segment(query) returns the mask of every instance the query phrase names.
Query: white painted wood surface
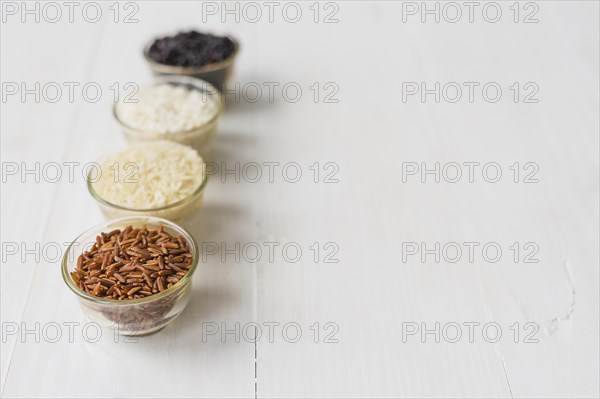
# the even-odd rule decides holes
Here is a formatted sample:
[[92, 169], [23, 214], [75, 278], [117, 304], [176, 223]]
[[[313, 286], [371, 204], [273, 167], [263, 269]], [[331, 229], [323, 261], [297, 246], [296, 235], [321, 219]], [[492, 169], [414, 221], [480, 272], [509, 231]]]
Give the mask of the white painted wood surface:
[[[298, 183], [288, 183], [277, 173], [272, 184], [265, 176], [256, 183], [213, 176], [207, 189], [205, 209], [185, 223], [199, 241], [234, 244], [279, 242], [272, 263], [264, 250], [260, 262], [208, 256], [195, 277], [192, 300], [184, 314], [161, 332], [133, 343], [115, 342], [110, 331], [94, 344], [82, 339], [83, 314], [60, 277], [60, 263], [3, 253], [1, 276], [2, 347], [0, 367], [3, 397], [599, 397], [598, 191], [599, 73], [598, 2], [540, 1], [536, 24], [513, 23], [509, 3], [501, 3], [504, 14], [499, 24], [486, 23], [477, 13], [475, 23], [420, 22], [417, 15], [402, 23], [402, 2], [338, 2], [337, 24], [314, 23], [310, 3], [302, 3], [303, 19], [292, 25], [275, 13], [275, 22], [221, 22], [214, 16], [202, 25], [202, 4], [190, 2], [139, 2], [138, 24], [113, 23], [108, 3], [102, 4], [105, 15], [99, 23], [24, 23], [12, 16], [1, 26], [1, 77], [4, 82], [98, 82], [105, 91], [99, 103], [3, 100], [1, 132], [2, 162], [91, 162], [126, 144], [110, 113], [112, 83], [152, 81], [140, 49], [152, 37], [190, 27], [231, 33], [242, 42], [233, 83], [296, 82], [304, 89], [300, 102], [290, 103], [277, 94], [275, 102], [262, 101], [228, 103], [210, 159], [232, 168], [236, 162], [298, 162], [304, 175]], [[103, 218], [78, 174], [74, 182], [38, 183], [9, 176], [2, 185], [2, 243], [65, 243]], [[422, 183], [414, 176], [402, 183], [402, 162], [470, 162], [499, 162], [504, 175], [498, 184], [485, 183], [478, 174], [475, 183]], [[420, 102], [416, 96], [402, 102], [402, 82], [498, 82], [504, 90], [501, 101], [491, 104], [476, 96], [474, 103]], [[477, 255], [474, 262], [421, 262], [416, 255], [402, 262], [402, 242], [468, 242], [499, 242], [504, 257], [494, 264]], [[458, 343], [434, 342], [434, 335], [402, 338], [403, 323], [498, 323], [503, 332], [499, 343], [488, 343], [477, 329], [472, 344], [465, 335]], [[260, 327], [263, 335], [257, 343], [202, 334], [205, 325]], [[509, 87], [514, 82], [535, 82], [539, 87], [536, 104], [514, 103]], [[514, 183], [509, 165], [534, 161], [539, 167], [537, 184]], [[510, 244], [537, 242], [539, 263], [514, 262]], [[315, 103], [309, 85], [336, 82], [338, 103]], [[59, 322], [63, 336], [57, 343], [21, 331], [33, 328]], [[285, 243], [298, 243], [304, 252], [297, 264], [285, 260], [279, 251]], [[339, 183], [322, 183], [325, 162], [337, 163]], [[338, 263], [322, 263], [327, 241], [339, 245]], [[281, 327], [294, 322], [302, 328], [301, 340], [292, 344], [293, 329], [284, 338]], [[539, 325], [535, 343], [524, 343], [524, 323]], [[70, 343], [63, 323], [80, 322]], [[313, 162], [321, 163], [320, 183], [313, 182]], [[521, 323], [519, 342], [514, 343], [513, 323]], [[337, 325], [336, 343], [322, 342]], [[321, 247], [319, 263], [310, 247], [316, 241]], [[267, 326], [279, 323], [270, 343]], [[320, 332], [317, 344], [311, 326], [318, 322]], [[19, 334], [7, 333], [16, 324]]]

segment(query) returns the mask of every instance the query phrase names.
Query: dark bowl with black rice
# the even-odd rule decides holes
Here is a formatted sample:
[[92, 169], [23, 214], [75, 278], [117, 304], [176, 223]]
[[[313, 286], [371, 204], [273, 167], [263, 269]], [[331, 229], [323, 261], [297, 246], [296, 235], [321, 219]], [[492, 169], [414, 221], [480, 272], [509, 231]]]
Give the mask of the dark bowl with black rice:
[[235, 58], [239, 50], [239, 44], [235, 39], [229, 36], [221, 36], [193, 31], [179, 32], [175, 35], [163, 37], [152, 40], [144, 49], [144, 56], [155, 76], [174, 75], [192, 76], [207, 81], [222, 90], [224, 84], [231, 75]]

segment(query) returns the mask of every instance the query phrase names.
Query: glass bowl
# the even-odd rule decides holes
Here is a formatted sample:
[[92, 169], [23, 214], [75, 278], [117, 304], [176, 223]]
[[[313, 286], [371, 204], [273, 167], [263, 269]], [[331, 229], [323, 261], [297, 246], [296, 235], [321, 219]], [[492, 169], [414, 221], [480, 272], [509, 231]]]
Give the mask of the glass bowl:
[[[208, 177], [206, 165], [202, 166], [202, 182], [190, 195], [180, 200], [167, 205], [155, 208], [139, 209], [130, 208], [112, 203], [101, 197], [94, 189], [92, 175], [95, 171], [91, 167], [87, 177], [87, 185], [90, 195], [95, 199], [104, 215], [109, 219], [119, 218], [129, 216], [154, 216], [170, 220], [175, 222], [183, 220], [187, 216], [202, 207], [205, 187], [208, 181]], [[98, 163], [102, 165], [102, 161]]]
[[187, 67], [175, 66], [159, 63], [150, 58], [149, 53], [150, 48], [156, 39], [152, 40], [144, 47], [143, 54], [145, 59], [148, 63], [153, 75], [158, 77], [174, 75], [187, 76], [198, 78], [210, 83], [222, 91], [223, 86], [232, 75], [234, 62], [239, 50], [239, 42], [230, 36], [224, 35], [233, 42], [234, 48], [233, 52], [226, 59], [219, 62], [208, 64], [201, 67]]
[[171, 140], [191, 147], [195, 149], [200, 153], [206, 152], [212, 142], [217, 130], [217, 123], [223, 110], [224, 105], [220, 92], [211, 84], [207, 82], [193, 77], [183, 76], [165, 76], [156, 79], [152, 86], [164, 84], [169, 84], [177, 86], [184, 86], [191, 90], [197, 90], [205, 94], [207, 101], [211, 101], [215, 104], [216, 108], [214, 116], [208, 121], [202, 125], [192, 129], [170, 133], [166, 133], [154, 132], [128, 125], [119, 116], [118, 108], [121, 102], [118, 102], [113, 105], [113, 115], [115, 119], [120, 126], [128, 142], [135, 142], [153, 140]]
[[[197, 267], [199, 255], [198, 247], [194, 239], [185, 229], [164, 219], [153, 217], [127, 217], [106, 222], [88, 229], [76, 238], [69, 246], [62, 259], [62, 275], [66, 284], [73, 293], [77, 295], [81, 309], [87, 318], [105, 328], [115, 329], [120, 335], [141, 335], [153, 333], [163, 328], [181, 314], [189, 301], [192, 281], [192, 277]], [[129, 225], [136, 227], [146, 226], [156, 228], [163, 224], [164, 230], [173, 235], [181, 234], [187, 242], [193, 257], [189, 271], [176, 284], [161, 292], [144, 298], [125, 300], [108, 299], [94, 296], [82, 291], [72, 279], [70, 273], [77, 268], [77, 259], [82, 252], [89, 249], [100, 233], [124, 228]]]

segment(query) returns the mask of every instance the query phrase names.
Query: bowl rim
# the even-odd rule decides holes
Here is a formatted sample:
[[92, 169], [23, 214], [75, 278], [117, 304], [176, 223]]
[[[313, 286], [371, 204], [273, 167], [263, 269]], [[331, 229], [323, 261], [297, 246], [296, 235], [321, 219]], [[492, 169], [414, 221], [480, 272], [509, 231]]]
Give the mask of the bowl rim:
[[221, 34], [210, 32], [202, 32], [215, 36], [227, 38], [232, 41], [234, 48], [232, 53], [228, 57], [221, 61], [204, 65], [199, 67], [195, 66], [183, 67], [185, 66], [177, 66], [160, 63], [152, 59], [149, 55], [150, 48], [159, 38], [169, 37], [169, 35], [153, 38], [143, 47], [143, 55], [146, 60], [154, 71], [161, 73], [178, 74], [195, 74], [212, 72], [229, 67], [234, 61], [239, 51], [239, 43], [233, 36], [226, 34]]
[[[170, 204], [154, 208], [142, 208], [144, 209], [131, 208], [115, 204], [101, 197], [93, 187], [94, 183], [90, 177], [93, 169], [91, 167], [87, 176], [87, 187], [89, 192], [94, 199], [101, 204], [116, 209], [131, 212], [155, 212], [168, 210], [193, 201], [202, 193], [208, 182], [209, 177], [207, 173], [207, 169], [206, 164], [201, 156], [199, 155], [202, 162], [202, 181], [198, 187], [188, 196]], [[102, 165], [107, 157], [106, 157], [97, 162], [98, 165]], [[128, 217], [136, 217], [134, 214]], [[150, 143], [154, 141], [147, 141]], [[181, 145], [185, 144], [175, 143]], [[142, 215], [136, 216], [141, 217]]]
[[[112, 219], [87, 229], [73, 240], [63, 255], [61, 263], [61, 273], [64, 281], [71, 291], [81, 298], [97, 303], [116, 306], [128, 306], [149, 303], [167, 296], [175, 292], [189, 283], [198, 265], [199, 252], [197, 244], [192, 235], [180, 225], [162, 218], [151, 216], [129, 216], [121, 218]], [[93, 233], [97, 234], [101, 233], [103, 228], [112, 224], [134, 221], [144, 220], [146, 224], [162, 224], [174, 230], [188, 241], [192, 250], [192, 263], [188, 271], [177, 283], [161, 292], [142, 298], [127, 300], [110, 299], [94, 296], [83, 291], [75, 284], [71, 277], [68, 268], [69, 263], [68, 259], [72, 248], [83, 237]]]
[[202, 90], [209, 93], [210, 97], [215, 98], [214, 102], [217, 106], [214, 114], [209, 121], [199, 126], [185, 130], [178, 131], [171, 133], [162, 133], [149, 131], [132, 126], [126, 123], [119, 117], [117, 108], [123, 101], [116, 101], [112, 107], [112, 113], [114, 118], [121, 127], [131, 131], [143, 134], [150, 135], [163, 139], [173, 141], [170, 137], [175, 137], [182, 135], [190, 134], [208, 128], [214, 124], [222, 114], [224, 108], [223, 99], [217, 88], [211, 83], [196, 77], [179, 75], [166, 75], [164, 76], [156, 77], [150, 85], [146, 86], [146, 88], [154, 87], [159, 85], [172, 83], [187, 84], [192, 86], [197, 90]]

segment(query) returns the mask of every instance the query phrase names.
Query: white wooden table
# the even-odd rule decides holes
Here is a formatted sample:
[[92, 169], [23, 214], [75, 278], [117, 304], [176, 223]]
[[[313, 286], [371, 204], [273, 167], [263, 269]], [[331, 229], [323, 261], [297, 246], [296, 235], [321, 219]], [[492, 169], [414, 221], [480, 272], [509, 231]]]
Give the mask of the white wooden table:
[[[96, 18], [92, 7], [79, 2], [69, 23], [67, 5], [57, 3], [63, 17], [55, 24], [56, 10], [38, 4], [40, 21], [23, 12], [20, 2], [3, 3], [1, 34], [2, 261], [1, 274], [2, 347], [0, 365], [3, 397], [599, 397], [598, 149], [599, 115], [599, 7], [597, 1], [498, 2], [503, 15], [494, 24], [496, 6], [477, 2], [470, 24], [467, 6], [458, 3], [463, 17], [455, 24], [456, 6], [439, 3], [440, 23], [422, 10], [421, 3], [377, 2], [297, 3], [303, 14], [295, 24], [295, 5], [277, 4], [269, 22], [269, 4], [256, 3], [263, 16], [256, 23], [256, 10], [238, 4], [239, 16], [221, 13], [221, 3], [164, 2], [122, 4], [102, 3], [102, 14], [97, 23], [85, 21]], [[128, 82], [149, 83], [152, 78], [140, 50], [150, 38], [192, 27], [235, 35], [242, 44], [232, 84], [239, 83], [242, 99], [229, 101], [209, 160], [232, 170], [238, 161], [242, 177], [217, 172], [208, 185], [204, 210], [184, 223], [209, 251], [195, 276], [191, 302], [181, 317], [157, 334], [129, 342], [88, 325], [61, 277], [57, 248], [104, 219], [80, 177], [84, 165], [126, 145], [111, 113], [113, 89]], [[40, 82], [40, 102], [30, 93], [21, 99], [23, 81], [30, 89]], [[439, 103], [432, 92], [421, 99], [422, 88], [433, 90], [439, 81]], [[99, 102], [92, 102], [94, 85], [103, 89]], [[420, 173], [438, 164], [440, 176]], [[262, 88], [262, 99], [252, 103], [257, 85]], [[269, 181], [269, 162], [280, 163]], [[67, 82], [77, 83], [70, 103]], [[63, 87], [62, 96], [53, 104], [56, 86]], [[69, 180], [67, 162], [73, 162], [74, 178]], [[254, 161], [264, 174], [256, 182]], [[91, 82], [87, 101], [80, 89]], [[294, 103], [295, 87], [302, 88], [302, 96]], [[54, 183], [55, 169], [56, 163], [63, 175]], [[458, 164], [463, 177], [453, 184]], [[268, 84], [276, 85], [270, 102]], [[503, 255], [493, 264], [497, 247]], [[457, 85], [463, 93], [455, 104]], [[454, 263], [457, 246], [463, 255]], [[296, 168], [303, 173], [294, 184]], [[503, 91], [496, 103], [496, 87]], [[263, 335], [252, 341], [254, 330]]]

